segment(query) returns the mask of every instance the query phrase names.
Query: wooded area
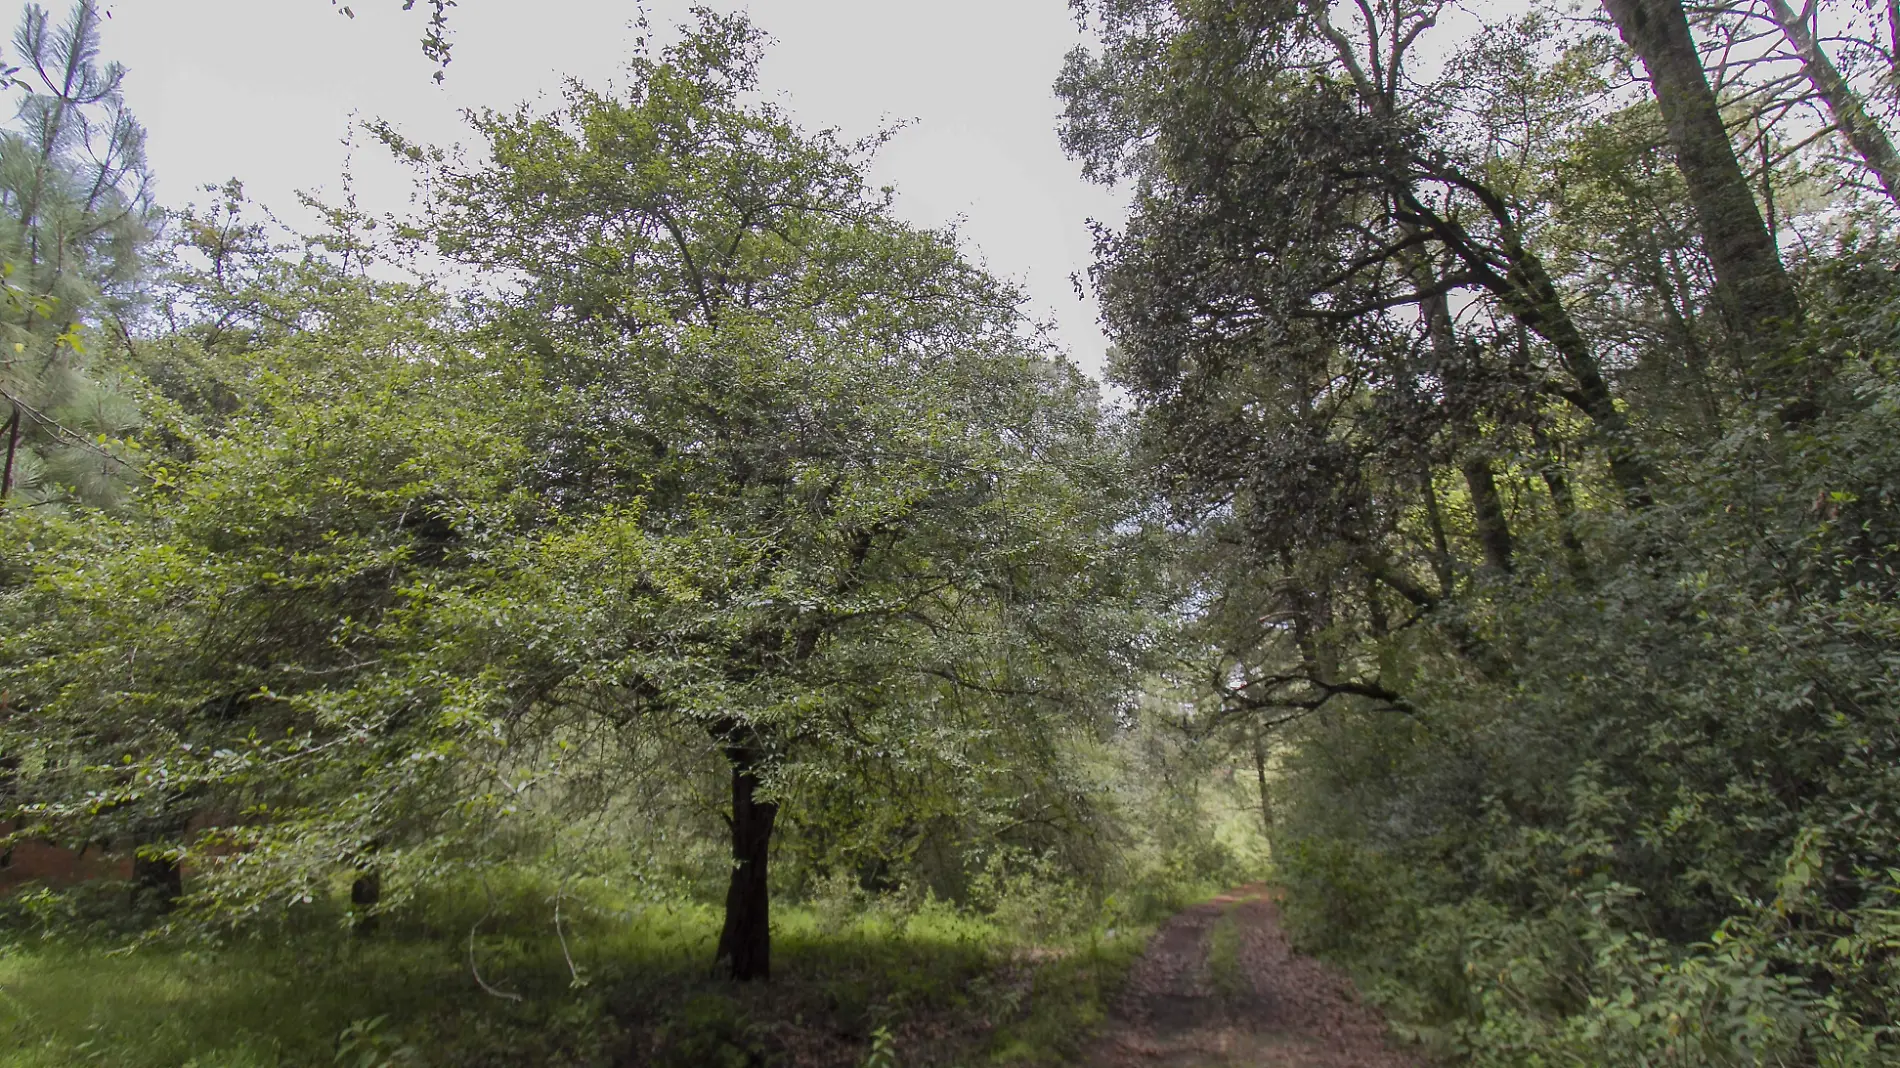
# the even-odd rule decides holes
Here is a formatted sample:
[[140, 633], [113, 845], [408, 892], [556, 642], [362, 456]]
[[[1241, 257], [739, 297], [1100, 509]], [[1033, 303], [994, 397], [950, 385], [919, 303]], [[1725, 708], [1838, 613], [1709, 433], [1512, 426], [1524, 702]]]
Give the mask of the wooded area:
[[[1095, 43], [1069, 55], [1056, 86], [1060, 140], [1086, 176], [1131, 198], [1126, 225], [1098, 226], [1090, 278], [1113, 349], [1105, 390], [1034, 327], [1024, 294], [949, 232], [904, 223], [866, 170], [888, 134], [857, 141], [792, 122], [758, 75], [770, 39], [745, 16], [709, 10], [644, 42], [619, 85], [469, 116], [468, 153], [364, 124], [417, 181], [409, 218], [309, 200], [321, 227], [292, 233], [232, 183], [162, 206], [92, 2], [63, 19], [29, 5], [7, 58], [19, 110], [0, 136], [0, 830], [0, 1064], [1077, 1064], [1146, 934], [1172, 912], [1233, 884], [1265, 878], [1296, 946], [1348, 970], [1409, 1056], [1465, 1065], [1900, 1065], [1900, 156], [1900, 6], [1869, 0], [1603, 0], [1601, 10], [1414, 0], [1071, 0]], [[453, 1], [419, 12], [436, 77], [447, 76]]]

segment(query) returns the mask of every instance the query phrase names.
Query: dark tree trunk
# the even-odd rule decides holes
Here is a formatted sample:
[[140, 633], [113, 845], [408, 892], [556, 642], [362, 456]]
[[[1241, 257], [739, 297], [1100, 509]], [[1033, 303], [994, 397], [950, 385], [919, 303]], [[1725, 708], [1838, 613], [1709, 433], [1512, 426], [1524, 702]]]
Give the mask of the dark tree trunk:
[[360, 935], [374, 933], [378, 925], [379, 917], [375, 910], [381, 898], [381, 873], [372, 867], [360, 867], [351, 887], [350, 897], [353, 913], [353, 930]]
[[21, 413], [17, 404], [12, 407], [11, 415], [6, 424], [6, 444], [4, 466], [0, 471], [0, 500], [4, 500], [12, 491], [21, 423]]
[[1702, 233], [1704, 248], [1716, 276], [1717, 297], [1730, 328], [1762, 357], [1772, 352], [1779, 326], [1797, 323], [1802, 316], [1799, 302], [1729, 139], [1716, 96], [1708, 82], [1680, 0], [1604, 0], [1602, 4], [1646, 69]]
[[[14, 795], [20, 761], [17, 756], [5, 755], [0, 757], [0, 827], [4, 828], [10, 838], [0, 845], [0, 870], [11, 866], [14, 851], [10, 835], [19, 829], [20, 822], [16, 817], [16, 807]], [[5, 710], [5, 695], [0, 693], [0, 711]]]
[[376, 908], [381, 901], [382, 873], [377, 861], [380, 840], [369, 839], [355, 857], [354, 863], [356, 874], [351, 886], [352, 926], [354, 933], [361, 935], [373, 933], [379, 925], [379, 917]]
[[768, 980], [770, 971], [770, 943], [768, 873], [769, 848], [778, 804], [757, 798], [765, 752], [755, 732], [747, 727], [729, 723], [719, 732], [732, 773], [732, 810], [730, 822], [733, 865], [726, 899], [724, 924], [716, 952], [716, 965], [735, 981]]
[[1263, 833], [1271, 853], [1274, 832], [1274, 822], [1266, 770], [1267, 758], [1264, 729], [1256, 725], [1253, 734], [1252, 745], [1261, 816], [1263, 823]]
[[182, 894], [182, 871], [177, 862], [168, 856], [150, 855], [144, 850], [150, 843], [142, 843], [134, 856], [132, 870], [133, 881], [132, 902], [134, 907], [152, 909], [160, 913], [170, 912]]
[[1577, 387], [1563, 392], [1563, 397], [1591, 420], [1605, 441], [1610, 473], [1629, 504], [1644, 508], [1651, 502], [1649, 465], [1633, 447], [1625, 414], [1619, 409], [1598, 360], [1567, 309], [1541, 258], [1521, 244], [1513, 232], [1506, 244], [1511, 267], [1496, 289], [1506, 308], [1520, 324], [1552, 345]]
[[1432, 541], [1431, 566], [1439, 587], [1438, 592], [1439, 597], [1449, 597], [1454, 591], [1454, 582], [1450, 551], [1442, 513], [1436, 492], [1433, 472], [1428, 468], [1421, 474], [1421, 485]]

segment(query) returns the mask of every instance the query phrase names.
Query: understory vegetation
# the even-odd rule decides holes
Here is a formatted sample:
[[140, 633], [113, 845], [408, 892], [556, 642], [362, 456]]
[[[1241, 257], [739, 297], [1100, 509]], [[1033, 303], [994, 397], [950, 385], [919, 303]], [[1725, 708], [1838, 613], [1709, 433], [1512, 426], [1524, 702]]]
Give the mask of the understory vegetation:
[[[737, 986], [707, 967], [721, 927], [719, 911], [705, 902], [634, 897], [601, 882], [537, 880], [517, 873], [478, 884], [443, 887], [386, 920], [374, 938], [336, 938], [345, 894], [305, 912], [298, 928], [194, 947], [147, 946], [114, 953], [133, 932], [72, 925], [72, 900], [15, 903], [16, 930], [60, 936], [16, 940], [1, 959], [0, 1063], [12, 1067], [93, 1063], [136, 1066], [328, 1064], [579, 1065], [630, 1063], [687, 1066], [878, 1063], [878, 1057], [925, 1065], [1068, 1063], [1102, 1016], [1146, 929], [1137, 919], [1080, 930], [1066, 902], [1059, 913], [1018, 898], [1001, 918], [974, 914], [932, 899], [815, 897], [775, 917], [777, 981]], [[93, 906], [108, 915], [122, 895]]]
[[[441, 149], [383, 121], [360, 128], [417, 180], [408, 217], [307, 199], [308, 233], [283, 227], [235, 181], [161, 207], [91, 1], [62, 20], [29, 5], [7, 58], [18, 111], [0, 147], [0, 1066], [1080, 1064], [1156, 923], [1224, 887], [1267, 878], [1297, 945], [1348, 968], [1411, 1057], [1469, 1065], [1841, 1066], [1900, 1064], [1900, 162], [1900, 7], [1843, 0], [1454, 5], [1433, 0], [1072, 0], [1087, 35], [1058, 78], [1060, 140], [1085, 174], [1130, 198], [1126, 223], [1097, 226], [1091, 285], [1113, 348], [1103, 388], [1050, 342], [1022, 291], [947, 231], [907, 223], [867, 170], [890, 132], [855, 141], [794, 123], [759, 77], [769, 38], [746, 17], [708, 9], [641, 39], [620, 81], [466, 116], [473, 149]], [[1206, 982], [1229, 1008], [1251, 1003], [1234, 914], [1207, 929]], [[425, 53], [445, 77], [455, 3], [427, 5]]]

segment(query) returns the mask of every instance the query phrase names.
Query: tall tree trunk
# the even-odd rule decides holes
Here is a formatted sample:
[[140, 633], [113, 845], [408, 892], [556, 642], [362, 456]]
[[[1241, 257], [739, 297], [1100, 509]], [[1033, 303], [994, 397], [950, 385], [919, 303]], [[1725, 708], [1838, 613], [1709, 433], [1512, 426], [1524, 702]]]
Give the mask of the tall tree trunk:
[[1900, 205], [1900, 156], [1887, 134], [1814, 37], [1805, 18], [1792, 9], [1785, 0], [1766, 0], [1771, 16], [1802, 62], [1805, 75], [1832, 115], [1837, 129], [1875, 175], [1890, 199]]
[[1263, 833], [1271, 854], [1274, 834], [1274, 822], [1266, 770], [1266, 748], [1263, 728], [1256, 724], [1253, 731], [1252, 746], [1258, 791], [1260, 811], [1263, 823]]
[[1715, 274], [1718, 300], [1730, 328], [1762, 357], [1771, 355], [1779, 326], [1799, 322], [1802, 310], [1727, 134], [1716, 96], [1709, 85], [1680, 0], [1602, 0], [1604, 7], [1646, 69], [1702, 233], [1704, 248]]
[[1584, 546], [1576, 530], [1574, 497], [1563, 461], [1546, 433], [1536, 421], [1531, 421], [1530, 428], [1533, 444], [1537, 452], [1540, 476], [1549, 492], [1568, 566], [1574, 577], [1582, 578], [1587, 574], [1588, 566]]
[[1449, 542], [1446, 534], [1443, 516], [1436, 493], [1434, 474], [1428, 465], [1420, 477], [1421, 485], [1432, 542], [1431, 563], [1434, 575], [1438, 583], [1438, 596], [1447, 598], [1451, 596], [1455, 589]]
[[733, 865], [726, 898], [724, 922], [716, 953], [716, 962], [734, 981], [768, 980], [770, 969], [770, 943], [768, 873], [769, 846], [777, 811], [776, 802], [758, 800], [759, 776], [766, 754], [759, 738], [751, 728], [728, 722], [718, 731], [732, 774], [731, 848]]
[[12, 407], [11, 416], [5, 425], [6, 441], [4, 468], [0, 470], [0, 501], [10, 495], [13, 486], [17, 452], [21, 429], [21, 410], [15, 403]]
[[[1489, 567], [1496, 572], [1509, 574], [1512, 567], [1512, 534], [1497, 491], [1491, 463], [1487, 457], [1472, 454], [1460, 464], [1472, 502], [1476, 532]], [[1440, 376], [1451, 375], [1459, 365], [1454, 323], [1448, 300], [1442, 295], [1427, 298], [1421, 302], [1421, 312]], [[1433, 281], [1431, 267], [1420, 263], [1412, 272], [1415, 280], [1421, 283]], [[1478, 429], [1468, 424], [1458, 428], [1462, 437], [1476, 437]]]
[[1888, 0], [1887, 6], [1888, 38], [1888, 51], [1890, 62], [1890, 74], [1900, 80], [1900, 0]]
[[1485, 558], [1486, 567], [1495, 573], [1508, 575], [1513, 570], [1513, 539], [1496, 484], [1490, 459], [1480, 456], [1466, 458], [1461, 467], [1471, 498], [1477, 536]]

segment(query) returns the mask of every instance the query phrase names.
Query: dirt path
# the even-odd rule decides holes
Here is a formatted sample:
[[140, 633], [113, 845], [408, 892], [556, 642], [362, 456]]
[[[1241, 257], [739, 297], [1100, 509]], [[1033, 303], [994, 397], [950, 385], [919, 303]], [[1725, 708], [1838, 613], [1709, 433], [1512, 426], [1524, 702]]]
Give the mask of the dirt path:
[[1378, 1012], [1358, 1000], [1349, 982], [1332, 968], [1293, 952], [1278, 922], [1278, 910], [1264, 886], [1239, 888], [1176, 916], [1156, 934], [1132, 973], [1109, 1027], [1092, 1047], [1085, 1063], [1098, 1068], [1420, 1068], [1426, 1062], [1389, 1044]]

